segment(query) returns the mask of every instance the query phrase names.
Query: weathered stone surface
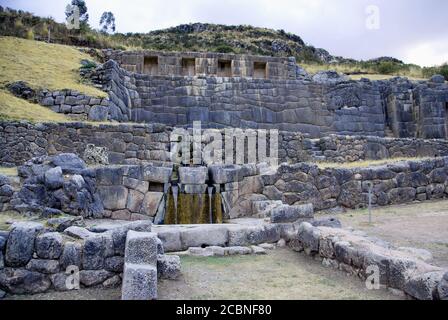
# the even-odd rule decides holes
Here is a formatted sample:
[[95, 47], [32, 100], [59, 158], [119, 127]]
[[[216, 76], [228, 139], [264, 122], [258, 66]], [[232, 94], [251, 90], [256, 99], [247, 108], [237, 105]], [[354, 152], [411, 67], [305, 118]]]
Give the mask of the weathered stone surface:
[[0, 270], [0, 286], [5, 289], [9, 292], [13, 294], [34, 294], [46, 292], [51, 286], [51, 282], [47, 276], [38, 272], [30, 271], [23, 269], [4, 268], [6, 269]]
[[126, 208], [132, 212], [140, 212], [145, 195], [140, 192], [134, 190], [130, 190], [128, 196], [126, 206]]
[[259, 246], [251, 246], [252, 253], [258, 255], [262, 255], [266, 254], [266, 250], [263, 248]]
[[53, 189], [57, 189], [61, 187], [62, 187], [64, 180], [62, 175], [62, 171], [61, 167], [55, 167], [45, 172], [45, 183], [48, 188]]
[[34, 250], [34, 242], [37, 235], [43, 229], [43, 225], [39, 223], [31, 222], [19, 222], [13, 224], [11, 232], [10, 232], [6, 247], [6, 251], [5, 258], [6, 265], [13, 267], [19, 267], [24, 266], [31, 260]]
[[273, 243], [277, 242], [280, 238], [280, 228], [276, 225], [262, 225], [258, 226], [240, 226], [230, 227], [228, 232], [229, 234], [228, 246], [242, 246], [255, 245], [263, 243]]
[[158, 277], [162, 279], [169, 279], [173, 280], [178, 278], [180, 276], [181, 268], [181, 264], [180, 257], [175, 255], [159, 255], [157, 261], [157, 267]]
[[182, 184], [193, 185], [204, 185], [208, 177], [208, 172], [207, 167], [180, 167], [179, 170], [179, 177], [180, 181]]
[[342, 224], [340, 220], [339, 219], [334, 217], [329, 217], [331, 218], [326, 218], [314, 219], [311, 223], [314, 227], [318, 227], [320, 226], [334, 228], [342, 228]]
[[437, 286], [441, 281], [444, 275], [444, 272], [437, 271], [423, 274], [416, 275], [410, 278], [408, 282], [404, 285], [404, 291], [411, 296], [419, 300], [432, 300], [437, 297]]
[[122, 300], [153, 300], [157, 299], [157, 268], [152, 265], [144, 265], [130, 264], [126, 263], [123, 276], [122, 293]]
[[105, 209], [110, 210], [116, 210], [125, 209], [127, 201], [128, 193], [128, 189], [123, 186], [101, 186], [97, 188]]
[[82, 265], [85, 270], [96, 270], [103, 269], [104, 265], [104, 261], [106, 256], [106, 248], [105, 239], [101, 235], [97, 236], [93, 236], [86, 239], [83, 248], [82, 261]]
[[148, 191], [149, 185], [150, 184], [146, 181], [144, 181], [127, 177], [123, 177], [123, 185], [131, 189], [133, 189], [140, 192], [144, 194]]
[[108, 109], [106, 106], [96, 105], [91, 107], [88, 116], [89, 120], [94, 121], [106, 121], [108, 116]]
[[448, 299], [448, 272], [447, 272], [439, 283], [437, 289], [439, 291], [437, 291], [439, 299], [442, 300], [447, 301]]
[[162, 201], [164, 194], [161, 192], [146, 192], [145, 196], [141, 205], [141, 213], [152, 217], [156, 216], [161, 201]]
[[64, 234], [77, 239], [86, 239], [90, 237], [95, 236], [95, 233], [91, 232], [85, 228], [84, 227], [72, 226], [64, 230]]
[[297, 205], [293, 206], [285, 205], [279, 206], [275, 208], [271, 211], [271, 223], [277, 223], [294, 222], [300, 219], [309, 219], [313, 217], [314, 213], [314, 208], [312, 204], [306, 204], [304, 205]]
[[143, 167], [143, 177], [145, 181], [161, 183], [168, 183], [171, 177], [172, 173], [172, 167], [158, 167], [151, 165], [147, 165]]
[[181, 251], [182, 249], [182, 245], [180, 236], [180, 232], [181, 231], [177, 230], [166, 229], [166, 230], [157, 231], [157, 235], [158, 237], [162, 242], [165, 252], [172, 252]]
[[95, 286], [101, 284], [106, 280], [114, 275], [114, 274], [106, 270], [82, 270], [79, 275], [81, 284], [82, 284], [87, 287]]
[[50, 233], [47, 233], [37, 236], [35, 242], [36, 252], [39, 257], [43, 259], [59, 259], [62, 252], [63, 246], [63, 239], [60, 233], [54, 232]]
[[57, 260], [47, 260], [37, 259], [33, 259], [27, 264], [26, 268], [27, 270], [32, 271], [38, 272], [46, 274], [51, 274], [58, 273], [59, 271], [59, 261]]
[[242, 173], [241, 167], [236, 165], [212, 165], [208, 167], [210, 180], [215, 184], [223, 184], [241, 181], [245, 177]]
[[310, 223], [305, 222], [300, 225], [298, 230], [297, 239], [301, 242], [307, 253], [317, 253], [319, 250], [319, 240], [320, 234], [318, 230], [313, 227]]
[[228, 239], [228, 233], [226, 228], [220, 226], [202, 225], [204, 226], [199, 226], [189, 229], [181, 230], [180, 235], [181, 243], [184, 250], [190, 247], [215, 246], [225, 246]]
[[103, 287], [107, 289], [110, 288], [115, 288], [121, 285], [122, 281], [121, 277], [118, 275], [116, 275], [104, 281], [102, 285], [103, 285]]
[[82, 245], [81, 243], [73, 242], [65, 242], [64, 246], [60, 260], [61, 267], [63, 270], [67, 270], [65, 269], [70, 266], [74, 266], [81, 267], [82, 249]]
[[106, 259], [104, 264], [105, 268], [107, 271], [116, 272], [118, 273], [123, 272], [124, 260], [124, 258], [120, 256], [113, 256], [115, 257], [110, 257]]
[[228, 255], [247, 255], [252, 253], [252, 252], [251, 248], [247, 247], [239, 246], [232, 246], [227, 249]]
[[61, 167], [63, 173], [67, 173], [74, 174], [78, 173], [82, 170], [86, 168], [86, 166], [85, 162], [76, 155], [71, 153], [63, 153], [52, 157], [51, 161], [53, 165], [57, 167]]
[[137, 232], [130, 230], [127, 235], [125, 254], [125, 263], [141, 265], [142, 264], [157, 266], [157, 249], [158, 241], [157, 234], [153, 233], [143, 232]]

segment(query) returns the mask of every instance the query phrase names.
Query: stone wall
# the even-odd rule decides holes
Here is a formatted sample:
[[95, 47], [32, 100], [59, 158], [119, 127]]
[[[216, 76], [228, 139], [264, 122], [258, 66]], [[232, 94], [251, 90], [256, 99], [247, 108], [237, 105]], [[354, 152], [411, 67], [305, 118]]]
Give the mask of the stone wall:
[[289, 165], [281, 165], [276, 174], [263, 176], [264, 186], [263, 194], [271, 200], [281, 200], [289, 205], [307, 203], [312, 203], [317, 210], [333, 209], [338, 207], [353, 208], [366, 207], [368, 203], [368, 195], [370, 184], [372, 188], [372, 205], [381, 206], [444, 198], [448, 197], [448, 157], [434, 159], [418, 161], [404, 161], [382, 166], [359, 168], [335, 168], [321, 169], [315, 165], [304, 163]]
[[406, 139], [388, 138], [384, 138], [369, 136], [349, 136], [331, 135], [326, 137], [313, 141], [313, 145], [318, 147], [317, 151], [324, 157], [320, 160], [335, 162], [351, 162], [361, 160], [375, 160], [402, 157], [439, 157], [448, 156], [448, 140], [442, 140]]
[[0, 122], [0, 162], [2, 166], [11, 166], [20, 165], [24, 162], [36, 156], [51, 155], [67, 152], [74, 153], [82, 157], [88, 143], [108, 148], [110, 164], [116, 164], [135, 163], [143, 161], [162, 161], [169, 160], [169, 136], [165, 125], [151, 124], [140, 124], [129, 125], [125, 124], [115, 125], [95, 125], [83, 123], [56, 123], [34, 124], [26, 122]]
[[[111, 59], [117, 61], [126, 70], [130, 72], [141, 73], [147, 73], [156, 76], [213, 76], [242, 77], [264, 77], [270, 79], [296, 79], [296, 70], [297, 68], [295, 58], [242, 55], [215, 53], [184, 52], [138, 51], [131, 52], [127, 51], [121, 51], [105, 50], [104, 54], [107, 60]], [[257, 63], [260, 67], [261, 72], [257, 73]], [[145, 59], [147, 63], [145, 67]]]
[[97, 168], [95, 171], [96, 182], [99, 194], [105, 209], [103, 215], [108, 218], [123, 220], [149, 220], [154, 221], [157, 214], [162, 215], [162, 221], [165, 209], [166, 194], [168, 190], [167, 186], [170, 181], [173, 170], [172, 166], [168, 167], [156, 167], [152, 165], [145, 165], [143, 166], [113, 166]]
[[110, 60], [96, 70], [93, 80], [109, 94], [114, 105], [118, 106], [123, 116], [134, 122], [158, 122], [173, 126], [184, 126], [191, 127], [194, 120], [201, 120], [204, 127], [229, 127], [275, 129], [284, 131], [308, 133], [313, 137], [320, 137], [331, 133], [349, 135], [363, 135], [384, 136], [390, 132], [396, 137], [446, 138], [446, 107], [448, 100], [448, 86], [435, 79], [430, 81], [413, 82], [400, 78], [382, 81], [350, 81], [345, 77], [329, 72], [311, 77], [301, 76], [296, 79], [255, 79], [248, 77], [227, 77], [205, 76], [187, 77], [173, 74], [160, 76], [124, 71], [115, 60]]
[[414, 299], [423, 300], [447, 300], [448, 278], [447, 270], [431, 265], [405, 250], [407, 248], [397, 248], [380, 241], [363, 236], [358, 233], [336, 228], [316, 227], [306, 222], [301, 224], [295, 237], [291, 240], [290, 245], [296, 251], [303, 251], [321, 261], [324, 266], [331, 267], [341, 270], [358, 277], [365, 281], [377, 267], [378, 273], [377, 284], [403, 292]]
[[43, 90], [38, 94], [38, 102], [43, 106], [51, 108], [55, 112], [64, 114], [76, 121], [90, 120], [91, 121], [101, 121], [114, 120], [109, 113], [109, 105], [110, 103], [109, 98], [91, 97], [74, 90], [64, 90], [49, 92], [51, 91]]
[[[149, 161], [164, 162], [169, 162], [171, 146], [170, 137], [173, 128], [160, 124], [127, 124], [95, 125], [77, 122], [71, 123], [48, 123], [34, 124], [26, 122], [0, 122], [0, 166], [17, 166], [34, 157], [67, 152], [83, 157], [85, 149], [90, 144], [107, 149], [109, 164], [138, 164]], [[357, 136], [340, 136], [332, 135], [316, 140], [311, 139], [305, 134], [286, 131], [280, 131], [278, 139], [278, 151], [279, 163], [284, 162], [293, 163], [314, 160], [320, 160], [342, 162], [350, 162], [359, 160], [378, 159], [397, 157], [431, 157], [448, 155], [448, 141], [442, 140], [404, 139]], [[224, 131], [219, 130], [223, 138], [221, 147], [225, 148]], [[210, 143], [204, 135], [202, 143]], [[244, 154], [247, 162], [247, 147]]]
[[[34, 222], [17, 222], [11, 226], [10, 231], [0, 231], [0, 289], [12, 294], [31, 294], [42, 293], [50, 290], [67, 291], [76, 287], [67, 287], [67, 283], [76, 285], [78, 279], [80, 287], [110, 288], [120, 286], [122, 281], [123, 269], [128, 232], [134, 231], [141, 233], [151, 231], [151, 221], [142, 221], [126, 223], [108, 229], [94, 228], [86, 229], [75, 224], [82, 224], [82, 220], [75, 220], [68, 218], [55, 218], [49, 220], [45, 225]], [[156, 252], [150, 252], [156, 260], [156, 277], [173, 277], [175, 271], [178, 276], [180, 265], [176, 266], [176, 271], [165, 266], [167, 260], [160, 242], [154, 234], [154, 238], [158, 241]], [[153, 249], [145, 248], [146, 252]]]

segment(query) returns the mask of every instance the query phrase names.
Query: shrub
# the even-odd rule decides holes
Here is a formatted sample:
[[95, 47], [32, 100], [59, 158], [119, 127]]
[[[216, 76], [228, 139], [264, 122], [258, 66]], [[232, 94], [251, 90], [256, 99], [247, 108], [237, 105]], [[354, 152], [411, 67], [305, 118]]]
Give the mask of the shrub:
[[394, 73], [398, 71], [398, 66], [394, 63], [390, 61], [381, 61], [376, 67], [376, 71], [380, 74], [385, 74], [389, 75]]
[[27, 30], [25, 38], [29, 40], [34, 40], [35, 34], [34, 36], [34, 32], [32, 28], [31, 28]]
[[220, 45], [216, 47], [214, 51], [220, 53], [235, 53], [234, 49], [228, 45], [223, 45], [225, 44], [221, 45]]

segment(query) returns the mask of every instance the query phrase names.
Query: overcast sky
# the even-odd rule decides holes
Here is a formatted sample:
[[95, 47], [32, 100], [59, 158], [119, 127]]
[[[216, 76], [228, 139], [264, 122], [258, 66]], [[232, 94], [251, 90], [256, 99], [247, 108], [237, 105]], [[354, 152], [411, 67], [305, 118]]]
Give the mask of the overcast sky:
[[[201, 0], [87, 0], [91, 26], [97, 27], [102, 12], [111, 11], [116, 15], [117, 32], [146, 32], [187, 23], [204, 22], [233, 25], [242, 24], [279, 29], [294, 33], [302, 37], [305, 42], [328, 50], [331, 54], [358, 59], [367, 59], [382, 56], [393, 56], [409, 63], [414, 63], [424, 66], [437, 65], [448, 61], [448, 0], [293, 0], [229, 0], [225, 1]], [[1, 5], [32, 12], [40, 16], [51, 16], [61, 22], [65, 20], [64, 9], [69, 0], [0, 0]], [[368, 8], [372, 5], [379, 9], [379, 26], [377, 22], [376, 9]]]

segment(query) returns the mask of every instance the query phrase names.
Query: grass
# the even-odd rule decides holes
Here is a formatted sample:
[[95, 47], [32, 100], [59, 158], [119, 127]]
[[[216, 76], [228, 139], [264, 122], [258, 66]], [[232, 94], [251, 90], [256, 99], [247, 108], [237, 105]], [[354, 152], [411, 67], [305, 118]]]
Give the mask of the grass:
[[33, 122], [67, 122], [71, 121], [68, 118], [61, 114], [54, 112], [50, 109], [36, 104], [31, 103], [27, 101], [16, 97], [11, 94], [4, 89], [0, 89], [0, 120], [27, 120]]
[[261, 255], [214, 257], [181, 257], [182, 277], [176, 281], [160, 281], [159, 285], [160, 299], [215, 299], [219, 300], [236, 299], [364, 299], [394, 299], [386, 291], [368, 291], [362, 281], [354, 277], [348, 277], [345, 273], [328, 268], [324, 268], [320, 263], [307, 256], [285, 249], [276, 249], [265, 255]]
[[362, 78], [366, 78], [372, 80], [384, 80], [392, 78], [397, 76], [406, 77], [412, 80], [425, 80], [422, 69], [412, 67], [407, 70], [400, 70], [391, 74], [380, 74], [374, 69], [370, 67], [364, 67], [359, 65], [353, 64], [327, 64], [299, 63], [301, 67], [305, 69], [309, 74], [315, 74], [321, 71], [325, 71], [332, 70], [336, 71], [340, 73], [349, 74], [350, 79], [355, 80], [359, 80]]
[[338, 162], [316, 162], [317, 166], [322, 169], [331, 168], [362, 168], [372, 166], [378, 166], [390, 164], [403, 161], [419, 161], [424, 160], [429, 158], [421, 157], [399, 157], [395, 158], [378, 160], [367, 160], [352, 162], [336, 163]]
[[0, 175], [12, 176], [16, 176], [18, 175], [17, 168], [15, 167], [0, 167]]
[[29, 219], [18, 213], [10, 211], [5, 211], [7, 212], [0, 212], [0, 230], [7, 230], [10, 228], [11, 224], [12, 221], [17, 222], [21, 221], [30, 220]]
[[28, 82], [30, 86], [37, 89], [42, 88], [51, 90], [72, 89], [88, 95], [105, 97], [106, 93], [91, 86], [81, 83], [79, 73], [80, 63], [82, 59], [92, 59], [89, 55], [82, 53], [75, 48], [63, 45], [53, 44], [11, 37], [0, 37], [0, 86], [4, 87], [6, 84], [20, 80]]

